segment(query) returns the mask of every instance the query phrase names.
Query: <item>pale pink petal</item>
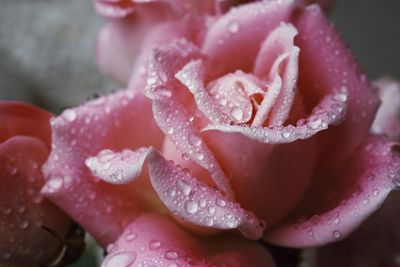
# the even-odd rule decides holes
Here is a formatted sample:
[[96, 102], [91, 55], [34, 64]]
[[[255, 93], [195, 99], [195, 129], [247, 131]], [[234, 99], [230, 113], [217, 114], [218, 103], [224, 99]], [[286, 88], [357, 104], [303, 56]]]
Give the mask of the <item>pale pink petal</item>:
[[134, 12], [134, 4], [132, 1], [128, 0], [117, 0], [113, 1], [107, 0], [94, 0], [94, 6], [97, 12], [101, 15], [108, 18], [113, 19], [118, 19], [123, 18], [130, 14]]
[[[159, 92], [165, 93], [168, 88], [172, 89], [176, 87], [177, 80], [175, 76], [177, 72], [191, 60], [201, 57], [199, 48], [192, 43], [183, 38], [175, 40], [167, 45], [162, 46], [155, 48], [149, 60], [147, 75], [147, 81], [145, 93], [149, 98], [156, 98]], [[178, 94], [177, 90], [170, 90], [170, 93]]]
[[97, 177], [107, 182], [115, 184], [124, 184], [132, 181], [139, 177], [142, 171], [142, 167], [146, 158], [149, 152], [147, 148], [140, 148], [132, 152], [130, 149], [125, 149], [120, 152], [115, 152], [111, 150], [107, 149], [103, 150], [97, 155], [93, 157], [90, 157], [84, 161], [86, 165], [91, 171], [93, 176]]
[[193, 122], [191, 115], [179, 101], [173, 96], [169, 97], [161, 98], [153, 101], [153, 111], [155, 119], [159, 126], [171, 142], [175, 144], [181, 152], [183, 154], [187, 157], [206, 169], [207, 169], [219, 189], [226, 193], [229, 198], [233, 199], [233, 193], [226, 177], [224, 173], [221, 169], [213, 154], [208, 147], [203, 141]]
[[225, 15], [212, 24], [205, 37], [202, 50], [205, 55], [210, 58], [213, 63], [211, 67], [214, 78], [226, 73], [235, 71], [239, 69], [245, 72], [250, 72], [252, 68], [261, 43], [273, 29], [274, 29], [282, 22], [289, 21], [293, 11], [297, 4], [292, 0], [285, 0], [281, 1], [262, 1], [233, 8]]
[[239, 124], [249, 122], [253, 116], [253, 110], [258, 108], [257, 96], [263, 96], [268, 83], [251, 74], [247, 74], [239, 70], [237, 71], [223, 76], [208, 83], [207, 88], [208, 93], [211, 95], [215, 102], [230, 119], [234, 123]]
[[323, 267], [334, 267], [338, 266], [349, 267], [398, 267], [400, 260], [400, 233], [398, 229], [400, 218], [399, 208], [400, 204], [400, 192], [393, 191], [378, 210], [360, 226], [357, 230], [344, 240], [340, 241], [318, 249], [317, 254], [317, 258], [318, 266]]
[[[271, 32], [262, 44], [254, 66], [254, 73], [262, 78], [267, 77], [274, 82], [276, 76], [280, 76], [282, 82], [279, 94], [276, 101], [272, 107], [268, 125], [271, 126], [281, 126], [287, 119], [295, 98], [298, 72], [298, 64], [299, 48], [294, 45], [294, 39], [297, 34], [296, 28], [291, 24], [282, 24]], [[287, 55], [287, 58], [279, 66], [274, 68], [282, 55]], [[263, 120], [266, 116], [264, 110], [264, 114], [260, 115], [259, 121], [256, 121], [258, 125], [262, 125]], [[269, 111], [270, 106], [268, 98], [266, 106], [265, 110]], [[267, 94], [264, 99], [269, 97]]]
[[[144, 88], [148, 85], [145, 83], [148, 76], [146, 72], [148, 71], [149, 65], [154, 58], [154, 54], [153, 50], [158, 49], [172, 43], [179, 44], [179, 42], [185, 42], [193, 44], [198, 44], [200, 41], [205, 30], [205, 18], [188, 15], [181, 17], [180, 19], [166, 22], [153, 27], [148, 31], [145, 34], [140, 52], [134, 66], [129, 82], [128, 88]], [[183, 44], [182, 46], [179, 48], [183, 48]]]
[[[48, 149], [42, 141], [34, 137], [22, 136], [14, 136], [0, 144], [0, 261], [1, 266], [40, 266], [50, 264], [57, 259], [62, 260], [65, 255], [65, 249], [78, 257], [83, 249], [83, 242], [82, 237], [75, 240], [78, 246], [74, 248], [64, 246], [63, 241], [69, 242], [68, 237], [74, 224], [67, 215], [40, 194], [40, 190], [44, 183], [41, 167], [48, 155]], [[21, 105], [21, 115], [25, 112], [28, 107], [32, 109], [34, 116], [38, 115], [36, 110], [25, 105]], [[28, 123], [27, 130], [31, 127]]]
[[253, 121], [251, 125], [254, 126], [262, 126], [267, 118], [269, 112], [273, 107], [281, 91], [282, 85], [282, 80], [281, 75], [277, 72], [282, 62], [287, 58], [288, 54], [284, 53], [277, 57], [271, 68], [272, 77], [272, 81], [266, 92]]
[[101, 267], [138, 266], [154, 266], [165, 267], [180, 266], [184, 267], [195, 266], [203, 267], [220, 266], [241, 267], [239, 266], [271, 267], [275, 266], [271, 256], [261, 245], [232, 236], [220, 236], [217, 238], [205, 238], [199, 239], [189, 234], [167, 217], [151, 214], [143, 215], [126, 228], [125, 232], [121, 236], [116, 243], [108, 247], [108, 254]]
[[372, 126], [371, 131], [375, 134], [384, 134], [388, 136], [391, 140], [400, 140], [400, 84], [394, 80], [388, 79], [382, 79], [375, 82], [375, 84], [378, 88], [379, 96], [382, 102], [381, 106], [379, 108]]
[[347, 91], [343, 87], [341, 90], [331, 95], [326, 96], [313, 111], [307, 119], [299, 121], [296, 126], [291, 125], [274, 127], [263, 127], [232, 125], [210, 125], [203, 129], [203, 131], [208, 131], [215, 130], [232, 133], [239, 133], [251, 139], [262, 143], [275, 144], [288, 143], [303, 139], [307, 139], [328, 128], [328, 126], [340, 124], [344, 119], [347, 107]]
[[85, 163], [86, 159], [97, 154], [105, 148], [118, 151], [124, 149], [135, 149], [141, 146], [149, 146], [160, 147], [163, 137], [153, 120], [149, 100], [143, 96], [127, 91], [121, 91], [112, 95], [102, 97], [76, 108], [66, 110], [58, 117], [52, 120], [52, 151], [46, 164], [44, 170], [47, 179], [47, 183], [43, 190], [46, 195], [85, 228], [100, 244], [104, 245], [115, 240], [122, 232], [125, 223], [130, 221], [137, 216], [137, 213], [146, 208], [146, 204], [141, 203], [141, 194], [145, 195], [150, 188], [143, 185], [139, 191], [128, 186], [123, 187], [107, 184], [92, 176]]
[[51, 133], [49, 121], [52, 116], [53, 115], [48, 112], [31, 105], [25, 103], [9, 101], [0, 101], [0, 143], [13, 136], [19, 135], [35, 137], [41, 140], [49, 150], [51, 143]]
[[171, 142], [175, 144], [183, 154], [209, 171], [217, 186], [229, 196], [233, 198], [233, 193], [230, 188], [228, 181], [215, 159], [212, 153], [201, 139], [198, 130], [193, 122], [194, 117], [178, 96], [186, 91], [179, 90], [180, 82], [176, 80], [175, 75], [184, 65], [194, 57], [199, 56], [198, 51], [195, 46], [182, 39], [174, 42], [167, 46], [156, 49], [149, 65], [149, 74], [146, 91], [146, 95], [152, 99], [153, 112], [155, 121]]
[[[336, 168], [344, 159], [349, 157], [356, 147], [360, 145], [367, 136], [377, 108], [379, 103], [378, 99], [374, 93], [370, 84], [366, 77], [339, 35], [332, 26], [318, 6], [313, 5], [304, 8], [298, 15], [295, 25], [299, 33], [295, 43], [301, 50], [299, 61], [299, 89], [304, 97], [305, 107], [309, 110], [316, 106], [322, 97], [340, 88], [344, 87], [348, 89], [348, 108], [346, 120], [341, 125], [319, 135], [321, 152], [319, 168], [329, 173], [329, 168]], [[341, 140], [339, 145], [331, 140]]]
[[206, 90], [204, 83], [204, 68], [202, 60], [196, 60], [190, 62], [183, 67], [175, 76], [193, 95], [198, 109], [206, 116], [208, 120], [216, 124], [226, 124], [230, 122], [230, 119], [223, 112], [220, 107], [211, 97]]
[[167, 161], [156, 152], [150, 156], [149, 171], [151, 180], [155, 190], [163, 202], [169, 209], [174, 214], [181, 217], [186, 221], [202, 226], [220, 229], [237, 229], [243, 233], [246, 237], [253, 239], [258, 239], [263, 235], [264, 226], [262, 222], [253, 214], [242, 209], [238, 203], [233, 202], [223, 195], [219, 191], [208, 186], [192, 176], [186, 171]]
[[383, 203], [387, 196], [395, 186], [395, 180], [400, 178], [399, 170], [400, 158], [395, 145], [382, 138], [371, 138], [346, 164], [345, 169], [329, 175], [329, 183], [322, 184], [316, 179], [311, 183], [312, 187], [307, 192], [303, 200], [292, 215], [288, 218], [286, 223], [278, 226], [264, 237], [269, 241], [281, 245], [295, 247], [319, 246], [336, 240], [340, 240], [346, 237], [354, 230]]

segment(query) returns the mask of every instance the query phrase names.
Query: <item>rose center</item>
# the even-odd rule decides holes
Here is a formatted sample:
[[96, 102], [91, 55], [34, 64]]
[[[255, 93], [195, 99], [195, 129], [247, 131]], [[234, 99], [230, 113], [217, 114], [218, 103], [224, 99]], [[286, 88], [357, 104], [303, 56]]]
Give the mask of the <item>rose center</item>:
[[267, 86], [266, 82], [263, 81], [251, 74], [247, 74], [237, 70], [235, 73], [230, 73], [211, 82], [207, 85], [207, 90], [210, 95], [220, 107], [223, 112], [234, 122], [238, 124], [247, 123], [251, 121], [263, 97], [264, 97]]

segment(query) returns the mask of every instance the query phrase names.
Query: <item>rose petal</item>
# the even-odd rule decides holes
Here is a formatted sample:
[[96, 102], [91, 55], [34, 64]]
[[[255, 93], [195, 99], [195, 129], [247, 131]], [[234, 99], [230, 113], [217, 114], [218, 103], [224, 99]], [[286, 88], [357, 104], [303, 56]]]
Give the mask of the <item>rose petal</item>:
[[155, 121], [171, 142], [173, 142], [183, 154], [209, 171], [217, 186], [229, 196], [233, 198], [233, 193], [223, 172], [220, 168], [213, 155], [199, 135], [198, 131], [193, 123], [193, 116], [184, 105], [179, 98], [180, 93], [186, 93], [179, 90], [179, 85], [174, 76], [184, 65], [194, 57], [198, 56], [198, 51], [195, 46], [186, 41], [181, 39], [174, 42], [169, 45], [154, 51], [153, 59], [149, 65], [149, 76], [146, 91], [146, 95], [152, 99], [153, 111]]
[[175, 214], [181, 217], [186, 221], [202, 226], [223, 229], [238, 229], [247, 237], [253, 239], [259, 239], [262, 235], [264, 228], [263, 223], [258, 220], [253, 214], [242, 209], [239, 204], [231, 201], [216, 190], [199, 181], [188, 173], [173, 164], [168, 162], [156, 152], [151, 155], [149, 162], [149, 167], [150, 177], [155, 190], [165, 205]]
[[143, 204], [141, 200], [151, 188], [145, 185], [141, 186], [140, 191], [127, 187], [119, 187], [104, 183], [93, 177], [85, 165], [86, 159], [99, 153], [102, 149], [106, 148], [114, 150], [133, 149], [143, 146], [149, 146], [160, 147], [163, 137], [152, 119], [149, 101], [139, 94], [135, 94], [130, 91], [121, 91], [113, 95], [102, 97], [76, 108], [67, 110], [52, 121], [53, 137], [52, 135], [53, 149], [45, 166], [44, 171], [47, 178], [47, 183], [43, 191], [49, 198], [60, 206], [87, 230], [100, 244], [104, 245], [115, 240], [120, 234], [124, 227], [124, 223], [131, 221], [138, 213], [152, 203]]
[[204, 68], [202, 60], [196, 60], [190, 62], [183, 67], [175, 76], [194, 96], [197, 107], [210, 121], [216, 124], [224, 123], [229, 123], [230, 119], [223, 113], [220, 106], [216, 104], [206, 90], [203, 82], [204, 78]]
[[107, 267], [122, 266], [132, 264], [147, 266], [156, 265], [161, 267], [174, 266], [201, 266], [203, 267], [219, 265], [228, 266], [256, 266], [271, 267], [275, 266], [269, 253], [258, 244], [249, 242], [236, 237], [228, 236], [221, 236], [217, 238], [208, 238], [201, 240], [190, 235], [175, 224], [169, 219], [159, 215], [147, 214], [142, 216], [129, 226], [121, 236], [116, 243], [108, 248], [108, 254], [101, 267]]
[[378, 88], [379, 96], [382, 102], [381, 106], [379, 108], [372, 126], [371, 131], [376, 134], [384, 134], [388, 136], [391, 140], [400, 140], [400, 84], [394, 80], [386, 79], [382, 79], [375, 82], [375, 83]]
[[318, 266], [325, 267], [341, 266], [362, 267], [366, 266], [373, 267], [396, 267], [399, 265], [400, 245], [400, 235], [398, 228], [400, 218], [398, 210], [400, 203], [400, 193], [397, 191], [393, 191], [378, 210], [369, 218], [350, 236], [343, 240], [318, 249], [317, 260], [318, 258]]
[[284, 0], [282, 1], [262, 1], [255, 3], [243, 5], [232, 9], [225, 15], [212, 24], [208, 30], [203, 43], [202, 52], [209, 57], [214, 66], [209, 67], [213, 70], [214, 78], [226, 73], [235, 71], [239, 69], [245, 72], [250, 72], [259, 49], [259, 45], [265, 39], [267, 35], [281, 23], [289, 20], [296, 5], [294, 0]]
[[286, 223], [279, 226], [264, 237], [269, 241], [280, 245], [296, 247], [319, 246], [337, 240], [345, 238], [379, 207], [394, 187], [395, 180], [400, 178], [399, 170], [400, 158], [394, 149], [393, 144], [383, 139], [371, 138], [351, 159], [347, 164], [344, 170], [331, 174], [329, 184], [319, 184], [314, 180], [311, 187], [307, 192], [304, 199], [298, 207], [296, 212], [291, 215]]
[[130, 14], [134, 12], [134, 3], [131, 2], [133, 1], [127, 0], [110, 1], [102, 0], [94, 0], [94, 5], [97, 12], [102, 16], [112, 19], [118, 19], [123, 18]]
[[344, 118], [347, 106], [347, 95], [346, 91], [343, 87], [342, 90], [331, 95], [326, 96], [313, 111], [306, 121], [299, 121], [297, 126], [290, 125], [281, 127], [260, 127], [232, 125], [209, 125], [201, 131], [208, 131], [215, 130], [233, 133], [239, 133], [251, 139], [262, 143], [277, 144], [293, 142], [300, 139], [307, 139], [321, 131], [327, 129], [329, 125], [339, 124]]
[[93, 176], [97, 177], [107, 182], [115, 184], [124, 184], [134, 180], [141, 175], [143, 163], [147, 157], [149, 150], [145, 148], [140, 148], [135, 151], [133, 151], [126, 149], [119, 153], [106, 149], [101, 151], [98, 155], [93, 157], [89, 157], [85, 162], [86, 166], [91, 170]]
[[[300, 12], [295, 24], [299, 34], [295, 44], [301, 48], [299, 63], [299, 87], [304, 97], [306, 109], [310, 110], [317, 104], [322, 97], [343, 86], [348, 89], [348, 108], [346, 120], [340, 126], [319, 135], [321, 152], [319, 168], [328, 173], [344, 160], [349, 157], [356, 147], [360, 145], [368, 135], [370, 127], [379, 103], [378, 99], [374, 94], [370, 84], [344, 43], [318, 6], [313, 5], [305, 8]], [[341, 140], [340, 146], [331, 140]]]
[[0, 101], [0, 143], [3, 142], [12, 136], [21, 135], [36, 137], [42, 141], [49, 150], [50, 148], [50, 128], [49, 121], [52, 115], [45, 111], [34, 106], [25, 103], [5, 101]]
[[[271, 33], [263, 44], [258, 57], [270, 57], [275, 53], [279, 53], [279, 50], [282, 50], [281, 54], [288, 53], [288, 57], [285, 63], [284, 68], [281, 72], [282, 82], [282, 87], [276, 102], [272, 108], [269, 120], [269, 125], [278, 126], [282, 125], [288, 117], [295, 98], [297, 78], [298, 76], [298, 60], [300, 49], [296, 46], [294, 46], [294, 38], [297, 34], [297, 30], [290, 24], [282, 24]], [[255, 69], [257, 69], [257, 63], [267, 65], [269, 64], [260, 60], [262, 62], [256, 62]], [[273, 77], [279, 73], [273, 73], [268, 74]], [[278, 46], [282, 41], [281, 47]]]
[[[24, 266], [48, 264], [59, 257], [63, 257], [63, 245], [62, 240], [66, 238], [73, 223], [60, 209], [41, 196], [40, 190], [44, 183], [41, 167], [48, 154], [48, 149], [42, 141], [34, 137], [15, 136], [0, 144], [0, 180], [0, 264], [8, 266]], [[33, 115], [37, 115], [38, 111], [26, 105], [20, 105], [22, 114], [29, 109], [34, 111]], [[13, 106], [13, 111], [17, 111], [17, 106]], [[51, 229], [51, 233], [45, 229]], [[77, 243], [83, 240], [76, 240]]]

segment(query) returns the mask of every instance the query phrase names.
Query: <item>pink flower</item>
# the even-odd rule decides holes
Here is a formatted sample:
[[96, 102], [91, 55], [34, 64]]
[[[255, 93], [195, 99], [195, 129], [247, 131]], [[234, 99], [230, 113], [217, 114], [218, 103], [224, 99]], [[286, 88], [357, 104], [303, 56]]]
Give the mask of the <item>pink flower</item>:
[[[143, 42], [148, 47], [157, 47], [151, 52], [142, 50], [133, 68], [120, 67], [126, 73], [133, 72], [127, 89], [65, 111], [52, 121], [54, 147], [44, 169], [48, 180], [43, 192], [73, 217], [104, 246], [112, 244], [104, 266], [116, 266], [116, 262], [130, 263], [191, 264], [186, 256], [208, 266], [213, 263], [215, 251], [207, 252], [206, 248], [219, 239], [212, 236], [202, 239], [196, 238], [177, 226], [181, 225], [196, 234], [209, 235], [236, 229], [249, 239], [261, 239], [275, 244], [293, 247], [319, 246], [346, 237], [372, 213], [395, 187], [399, 158], [393, 151], [394, 143], [383, 137], [369, 133], [379, 102], [368, 81], [339, 37], [317, 5], [305, 6], [299, 1], [283, 0], [258, 2], [240, 6], [205, 20], [204, 16], [178, 18], [151, 31]], [[228, 260], [229, 251], [245, 247], [247, 252], [239, 255], [244, 266], [254, 266], [251, 255], [258, 254], [260, 247], [238, 236], [240, 240], [230, 247], [227, 241], [216, 254], [223, 262]], [[154, 238], [166, 245], [153, 250], [149, 246]], [[119, 53], [114, 49], [104, 47], [101, 53]], [[159, 228], [165, 227], [176, 234], [176, 239]], [[270, 257], [265, 253], [260, 257], [268, 263]], [[129, 39], [121, 39], [123, 45], [130, 46]]]
[[[51, 114], [27, 104], [12, 102], [0, 102], [0, 170], [1, 174], [0, 195], [0, 266], [35, 266], [60, 263], [66, 264], [76, 259], [80, 254], [83, 248], [81, 232], [76, 232], [76, 225], [60, 210], [39, 193], [44, 183], [41, 167], [47, 158], [50, 150], [50, 128], [49, 121]], [[76, 242], [73, 246], [72, 239]]]

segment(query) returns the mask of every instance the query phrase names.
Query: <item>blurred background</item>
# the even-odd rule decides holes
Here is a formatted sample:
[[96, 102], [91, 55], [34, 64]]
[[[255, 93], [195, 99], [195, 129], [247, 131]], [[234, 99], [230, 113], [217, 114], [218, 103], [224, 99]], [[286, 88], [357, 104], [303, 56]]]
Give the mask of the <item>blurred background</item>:
[[[95, 42], [97, 33], [106, 22], [95, 14], [91, 1], [73, 0], [0, 0], [0, 99], [19, 100], [30, 102], [57, 113], [67, 107], [76, 105], [97, 94], [110, 91], [119, 87], [98, 72], [95, 63]], [[337, 0], [330, 15], [339, 32], [346, 41], [371, 79], [387, 76], [400, 79], [400, 0]], [[99, 265], [96, 261], [96, 257], [92, 249], [87, 251], [87, 256], [74, 266], [81, 266], [90, 267]], [[92, 241], [89, 245], [91, 249], [94, 245]]]

